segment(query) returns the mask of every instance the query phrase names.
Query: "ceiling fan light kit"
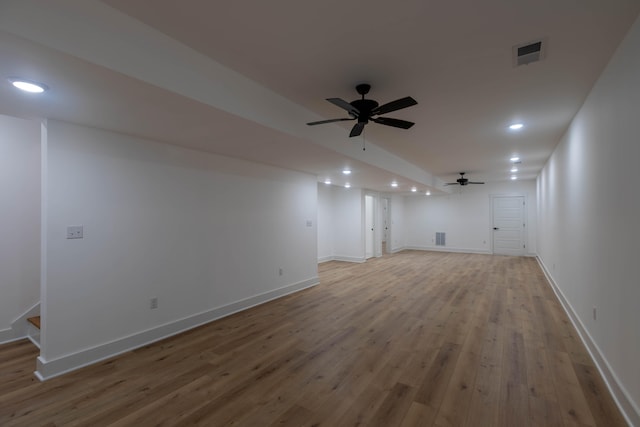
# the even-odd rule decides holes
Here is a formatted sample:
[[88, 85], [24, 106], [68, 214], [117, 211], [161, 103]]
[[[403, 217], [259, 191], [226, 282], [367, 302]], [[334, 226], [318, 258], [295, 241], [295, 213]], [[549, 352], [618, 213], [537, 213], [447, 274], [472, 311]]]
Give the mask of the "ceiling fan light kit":
[[406, 108], [417, 104], [417, 101], [411, 97], [406, 97], [381, 105], [377, 101], [370, 99], [365, 99], [365, 95], [370, 91], [371, 85], [362, 83], [356, 86], [356, 91], [361, 95], [361, 99], [354, 100], [350, 103], [340, 98], [327, 98], [327, 101], [343, 109], [348, 113], [350, 117], [324, 120], [307, 123], [310, 126], [342, 121], [349, 121], [358, 120], [351, 130], [349, 136], [353, 137], [361, 135], [366, 124], [370, 121], [380, 124], [397, 128], [408, 129], [414, 125], [413, 122], [387, 117], [374, 117], [384, 114]]

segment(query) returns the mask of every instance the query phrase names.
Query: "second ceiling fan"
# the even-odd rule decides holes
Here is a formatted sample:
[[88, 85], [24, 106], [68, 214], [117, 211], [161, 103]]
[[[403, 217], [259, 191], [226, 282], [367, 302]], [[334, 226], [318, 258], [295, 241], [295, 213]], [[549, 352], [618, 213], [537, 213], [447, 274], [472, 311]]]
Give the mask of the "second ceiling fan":
[[470, 181], [466, 178], [464, 177], [465, 173], [466, 172], [459, 172], [460, 176], [461, 177], [456, 180], [456, 182], [445, 183], [445, 186], [452, 185], [458, 185], [465, 186], [469, 184], [484, 184], [484, 182], [476, 182]]
[[377, 101], [364, 98], [371, 88], [370, 84], [360, 84], [356, 86], [356, 91], [361, 95], [361, 99], [354, 100], [350, 103], [340, 98], [327, 98], [327, 101], [345, 110], [352, 117], [325, 120], [307, 123], [310, 126], [315, 125], [343, 121], [357, 120], [349, 135], [351, 137], [359, 136], [362, 132], [366, 124], [370, 121], [380, 124], [404, 129], [408, 129], [415, 124], [412, 122], [393, 118], [383, 117], [374, 117], [394, 111], [409, 107], [417, 104], [417, 101], [411, 97], [406, 97], [381, 105]]

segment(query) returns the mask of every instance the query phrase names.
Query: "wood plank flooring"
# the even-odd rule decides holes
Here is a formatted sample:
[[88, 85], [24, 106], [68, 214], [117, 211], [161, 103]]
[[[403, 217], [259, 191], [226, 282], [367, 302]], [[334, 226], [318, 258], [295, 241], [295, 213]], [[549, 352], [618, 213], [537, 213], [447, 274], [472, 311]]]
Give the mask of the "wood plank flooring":
[[408, 251], [356, 264], [330, 262], [319, 265], [321, 285], [234, 315], [180, 335], [41, 384], [32, 376], [38, 351], [27, 340], [0, 346], [0, 426], [19, 426], [379, 426], [622, 426], [626, 425], [591, 360], [533, 258]]

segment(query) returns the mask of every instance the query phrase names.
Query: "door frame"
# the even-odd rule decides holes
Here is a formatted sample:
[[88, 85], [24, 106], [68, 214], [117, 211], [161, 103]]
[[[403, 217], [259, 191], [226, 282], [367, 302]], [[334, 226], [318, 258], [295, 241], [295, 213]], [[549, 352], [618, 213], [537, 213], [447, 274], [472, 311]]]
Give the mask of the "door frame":
[[491, 253], [495, 255], [493, 226], [494, 222], [494, 202], [496, 198], [522, 197], [524, 202], [523, 211], [523, 220], [524, 224], [523, 231], [523, 242], [525, 246], [523, 249], [523, 256], [527, 256], [529, 248], [528, 235], [528, 217], [527, 213], [529, 200], [526, 193], [508, 193], [500, 194], [489, 194], [490, 202], [490, 221], [489, 228], [491, 249]]
[[380, 198], [380, 194], [376, 192], [364, 190], [362, 197], [362, 229], [363, 233], [362, 238], [362, 244], [365, 261], [366, 261], [366, 232], [367, 234], [366, 225], [366, 196], [372, 197], [373, 201], [373, 252], [372, 257], [378, 257], [382, 256], [381, 249], [381, 231], [377, 224], [379, 224], [381, 215], [380, 211], [381, 207]]
[[[392, 201], [392, 196], [382, 194], [380, 198], [381, 201], [379, 210], [382, 221], [382, 226], [384, 226], [384, 220], [386, 220], [386, 247], [385, 245], [386, 252], [382, 252], [382, 242], [383, 230], [381, 230], [381, 237], [380, 241], [381, 255], [389, 254], [393, 252], [391, 251], [392, 233], [391, 211]], [[386, 200], [387, 208], [386, 215], [386, 219], [383, 210], [383, 200]]]

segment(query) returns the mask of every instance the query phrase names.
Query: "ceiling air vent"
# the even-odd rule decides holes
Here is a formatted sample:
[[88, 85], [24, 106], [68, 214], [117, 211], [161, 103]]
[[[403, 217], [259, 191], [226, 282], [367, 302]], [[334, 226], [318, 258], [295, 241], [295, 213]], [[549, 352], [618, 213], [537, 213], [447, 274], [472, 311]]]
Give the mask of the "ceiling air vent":
[[525, 65], [542, 60], [545, 58], [547, 41], [543, 39], [514, 46], [513, 51], [514, 67]]

